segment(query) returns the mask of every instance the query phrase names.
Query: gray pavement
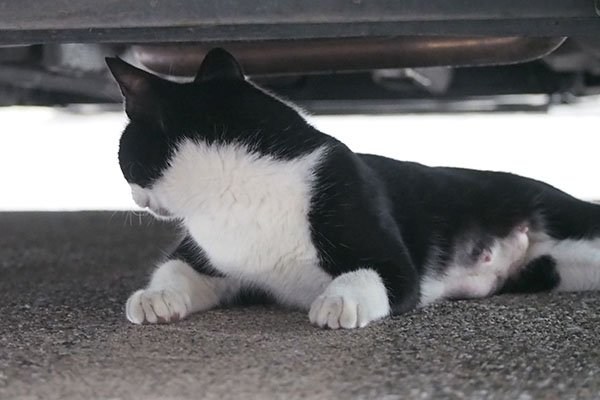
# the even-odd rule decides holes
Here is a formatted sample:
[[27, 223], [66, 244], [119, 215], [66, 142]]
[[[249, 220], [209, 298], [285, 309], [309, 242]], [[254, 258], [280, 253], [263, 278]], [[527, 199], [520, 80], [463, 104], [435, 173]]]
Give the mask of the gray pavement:
[[310, 326], [305, 313], [268, 306], [239, 307], [205, 312], [173, 325], [135, 326], [124, 320], [123, 305], [129, 293], [145, 282], [155, 260], [169, 249], [176, 233], [172, 227], [130, 214], [108, 213], [0, 213], [0, 399], [53, 399], [99, 398], [104, 399], [382, 399], [427, 398], [568, 399], [600, 398], [600, 293], [500, 296], [485, 300], [445, 302], [402, 316], [388, 319], [360, 331], [327, 331]]

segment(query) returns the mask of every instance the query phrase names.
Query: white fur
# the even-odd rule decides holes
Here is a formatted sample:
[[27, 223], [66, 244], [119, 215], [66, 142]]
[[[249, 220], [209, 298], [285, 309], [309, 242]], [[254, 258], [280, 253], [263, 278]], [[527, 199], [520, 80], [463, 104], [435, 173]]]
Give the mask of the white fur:
[[260, 287], [274, 295], [278, 301], [284, 304], [308, 309], [313, 299], [323, 291], [332, 278], [318, 266], [319, 262], [317, 251], [313, 245], [308, 217], [315, 171], [326, 149], [320, 148], [302, 157], [291, 160], [279, 160], [252, 152], [242, 145], [209, 145], [187, 139], [181, 143], [163, 175], [145, 195], [155, 210], [162, 210], [173, 217], [180, 218], [192, 236], [204, 251], [215, 268], [247, 285]]
[[137, 291], [128, 299], [126, 306], [126, 314], [129, 321], [138, 324], [145, 322], [153, 323], [160, 322], [169, 322], [181, 319], [194, 312], [209, 309], [234, 296], [239, 289], [240, 284], [231, 278], [217, 278], [199, 274], [184, 262], [177, 260], [171, 260], [163, 264], [155, 270], [147, 287]]
[[438, 300], [443, 299], [446, 293], [446, 286], [442, 274], [427, 274], [422, 277], [420, 285], [420, 297], [419, 306], [422, 307], [430, 304]]
[[538, 234], [530, 248], [527, 254], [527, 261], [532, 260], [543, 255], [550, 255], [555, 259], [557, 271], [560, 276], [560, 282], [557, 291], [575, 291], [596, 290], [600, 289], [600, 238], [574, 240], [572, 239], [560, 240], [553, 239], [544, 234]]
[[[519, 268], [525, 265], [529, 243], [529, 237], [526, 230], [522, 231], [518, 228], [504, 239], [495, 241], [490, 250], [486, 250], [484, 254], [490, 257], [489, 261], [482, 258], [472, 265], [463, 265], [455, 261], [445, 269], [443, 273], [425, 275], [421, 282], [421, 293], [420, 306], [424, 306], [442, 298], [476, 298], [485, 297], [495, 293], [502, 283]], [[429, 270], [435, 270], [435, 266], [431, 266]], [[440, 257], [434, 257], [435, 261]]]
[[322, 327], [327, 327], [332, 329], [364, 327], [371, 322], [389, 315], [390, 307], [386, 289], [379, 275], [374, 270], [362, 269], [340, 275], [332, 281], [323, 294], [315, 299], [310, 308], [309, 318], [312, 323]]
[[135, 203], [142, 208], [146, 208], [152, 215], [158, 219], [171, 219], [172, 215], [165, 209], [161, 207], [157, 201], [155, 196], [151, 196], [151, 191], [147, 190], [136, 184], [131, 184], [131, 189], [132, 197]]
[[529, 240], [525, 242], [521, 240], [517, 242], [503, 241], [498, 242], [492, 252], [496, 257], [490, 265], [483, 264], [483, 268], [475, 268], [468, 266], [453, 265], [448, 268], [446, 273], [438, 275], [426, 275], [422, 280], [420, 305], [423, 306], [439, 299], [458, 296], [463, 297], [483, 297], [493, 294], [506, 277], [515, 273], [517, 269], [537, 258], [546, 255], [553, 257], [556, 263], [556, 268], [561, 280], [555, 291], [575, 291], [600, 290], [600, 238], [575, 240], [573, 239], [557, 240], [541, 232], [529, 232], [527, 236]]

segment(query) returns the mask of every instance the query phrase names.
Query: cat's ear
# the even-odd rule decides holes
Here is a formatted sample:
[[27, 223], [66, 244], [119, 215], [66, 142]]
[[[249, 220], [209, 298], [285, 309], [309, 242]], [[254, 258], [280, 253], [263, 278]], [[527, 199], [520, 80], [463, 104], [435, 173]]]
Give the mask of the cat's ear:
[[194, 82], [202, 82], [215, 79], [223, 79], [244, 80], [244, 76], [242, 68], [235, 58], [227, 51], [221, 48], [216, 48], [209, 51], [205, 57], [195, 78]]
[[125, 110], [130, 119], [135, 119], [151, 117], [156, 117], [159, 113], [159, 91], [161, 84], [164, 80], [152, 74], [137, 68], [129, 64], [117, 57], [107, 57], [105, 60], [109, 69], [117, 82], [124, 97], [125, 101]]

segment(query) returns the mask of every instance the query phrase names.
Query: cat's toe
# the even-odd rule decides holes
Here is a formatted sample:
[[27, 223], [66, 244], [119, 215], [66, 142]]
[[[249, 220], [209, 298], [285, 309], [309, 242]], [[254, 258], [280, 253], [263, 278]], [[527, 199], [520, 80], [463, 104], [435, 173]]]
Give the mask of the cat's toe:
[[315, 301], [311, 307], [309, 314], [310, 321], [320, 327], [328, 327], [334, 329], [340, 328], [339, 318], [342, 312], [343, 304], [343, 300], [341, 296], [328, 297], [326, 296], [321, 296], [315, 300]]
[[166, 323], [176, 321], [184, 317], [187, 313], [187, 307], [182, 297], [174, 291], [168, 290], [157, 290], [148, 289], [136, 291], [128, 300], [126, 306], [126, 316], [129, 321], [136, 324], [140, 324], [145, 322], [152, 323]]
[[334, 329], [343, 328], [348, 329], [364, 327], [373, 321], [389, 315], [390, 310], [386, 290], [381, 280], [375, 272], [367, 270], [361, 270], [351, 273], [347, 273], [335, 279], [321, 296], [317, 297], [312, 304], [309, 313], [310, 322], [320, 327]]
[[350, 297], [338, 296], [330, 296], [322, 295], [313, 302], [309, 314], [309, 318], [312, 323], [320, 327], [334, 329], [342, 328], [349, 329], [366, 326], [370, 322], [365, 315], [359, 315], [359, 307], [357, 302]]
[[126, 304], [126, 316], [129, 321], [136, 324], [140, 324], [144, 322], [145, 318], [143, 309], [141, 305], [141, 296], [144, 290], [138, 290], [129, 297]]

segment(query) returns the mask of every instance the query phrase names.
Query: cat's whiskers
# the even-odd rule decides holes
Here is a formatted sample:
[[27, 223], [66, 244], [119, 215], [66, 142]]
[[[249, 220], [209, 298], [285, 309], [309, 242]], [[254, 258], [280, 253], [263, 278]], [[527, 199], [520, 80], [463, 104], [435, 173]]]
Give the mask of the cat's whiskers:
[[139, 212], [133, 211], [133, 214], [137, 216], [138, 218], [138, 222], [140, 227], [142, 224], [142, 213], [138, 211]]
[[128, 220], [130, 217], [130, 211], [128, 211], [124, 214], [123, 227], [126, 227], [128, 222]]
[[[133, 226], [133, 220], [134, 216], [138, 216], [138, 225], [142, 227], [142, 218], [146, 212], [147, 211], [141, 210], [127, 210], [124, 214], [124, 219], [123, 224], [124, 228], [128, 223], [130, 227]], [[119, 211], [115, 211], [111, 217], [111, 218], [118, 213], [120, 213]]]
[[145, 219], [146, 221], [146, 226], [152, 226], [154, 224], [155, 220], [155, 218], [147, 218]]
[[115, 216], [116, 215], [121, 212], [117, 210], [113, 210], [109, 218], [108, 223], [111, 223]]

